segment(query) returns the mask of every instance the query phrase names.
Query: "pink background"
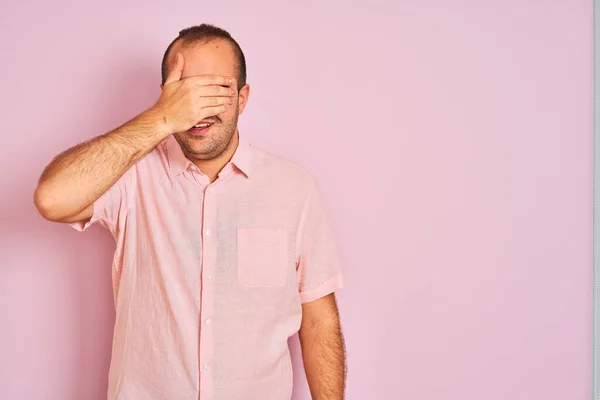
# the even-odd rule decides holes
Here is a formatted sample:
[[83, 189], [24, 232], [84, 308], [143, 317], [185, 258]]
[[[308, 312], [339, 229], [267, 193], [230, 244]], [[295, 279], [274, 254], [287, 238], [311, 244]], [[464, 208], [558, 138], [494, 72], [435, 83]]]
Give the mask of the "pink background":
[[[1, 72], [0, 235], [0, 399], [105, 399], [113, 318], [109, 267], [113, 249], [112, 238], [99, 226], [81, 235], [68, 227], [43, 221], [32, 206], [32, 194], [41, 169], [61, 150], [114, 128], [152, 104], [158, 96], [162, 52], [181, 28], [208, 21], [226, 28], [238, 39], [247, 56], [252, 94], [240, 128], [253, 144], [299, 162], [315, 174], [323, 190], [339, 240], [347, 287], [338, 294], [349, 355], [348, 399], [489, 400], [582, 400], [590, 397], [591, 367], [591, 178], [592, 1], [575, 0], [506, 0], [304, 1], [295, 5], [272, 1], [128, 1], [77, 2], [36, 0], [3, 2], [0, 17]], [[309, 399], [303, 372], [297, 369], [295, 399]], [[293, 339], [298, 367], [298, 343]]]

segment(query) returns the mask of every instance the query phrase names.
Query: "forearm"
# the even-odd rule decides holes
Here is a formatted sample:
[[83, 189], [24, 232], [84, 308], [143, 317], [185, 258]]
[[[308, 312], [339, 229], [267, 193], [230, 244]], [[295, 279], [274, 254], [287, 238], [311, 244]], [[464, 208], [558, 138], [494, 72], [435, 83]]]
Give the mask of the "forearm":
[[150, 110], [139, 115], [113, 131], [72, 147], [55, 157], [42, 173], [34, 197], [36, 206], [46, 218], [57, 220], [73, 215], [86, 208], [111, 187], [132, 165], [149, 152], [167, 136], [166, 125], [162, 124], [161, 117], [155, 112]]
[[340, 326], [339, 319], [335, 319], [328, 321], [322, 321], [318, 323], [303, 322], [299, 333], [305, 370], [313, 400], [340, 400], [344, 399], [346, 375], [346, 362], [344, 341]]

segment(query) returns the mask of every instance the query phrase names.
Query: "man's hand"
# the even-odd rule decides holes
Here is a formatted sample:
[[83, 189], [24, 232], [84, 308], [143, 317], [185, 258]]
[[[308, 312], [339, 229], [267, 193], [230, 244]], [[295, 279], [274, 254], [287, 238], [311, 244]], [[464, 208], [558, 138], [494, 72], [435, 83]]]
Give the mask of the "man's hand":
[[152, 109], [162, 120], [167, 126], [167, 133], [172, 134], [186, 131], [206, 118], [223, 113], [232, 105], [235, 100], [237, 82], [235, 78], [216, 75], [204, 75], [181, 78], [184, 65], [184, 56], [177, 52], [175, 65], [171, 70], [166, 80], [160, 97]]

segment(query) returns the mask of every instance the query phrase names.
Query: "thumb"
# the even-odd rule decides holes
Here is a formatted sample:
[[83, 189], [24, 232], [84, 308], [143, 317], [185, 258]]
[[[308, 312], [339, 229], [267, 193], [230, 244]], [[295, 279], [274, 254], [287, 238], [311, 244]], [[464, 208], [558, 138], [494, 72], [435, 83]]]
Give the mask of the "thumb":
[[176, 54], [176, 59], [175, 63], [173, 67], [170, 71], [168, 75], [164, 85], [166, 85], [176, 81], [180, 81], [184, 65], [184, 60], [183, 55], [179, 52], [177, 53]]

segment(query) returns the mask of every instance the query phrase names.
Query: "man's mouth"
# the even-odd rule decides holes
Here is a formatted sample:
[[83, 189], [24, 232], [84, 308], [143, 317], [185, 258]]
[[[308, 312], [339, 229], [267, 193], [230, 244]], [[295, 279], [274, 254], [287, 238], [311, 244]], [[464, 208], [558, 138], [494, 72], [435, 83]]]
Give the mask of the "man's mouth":
[[203, 134], [209, 130], [210, 128], [214, 123], [215, 122], [209, 121], [201, 121], [190, 129], [189, 132], [194, 135], [199, 135]]

